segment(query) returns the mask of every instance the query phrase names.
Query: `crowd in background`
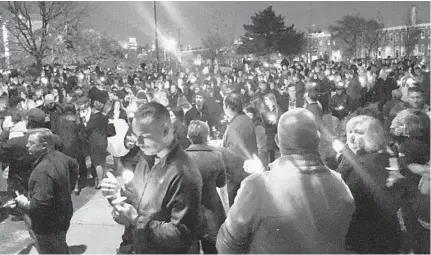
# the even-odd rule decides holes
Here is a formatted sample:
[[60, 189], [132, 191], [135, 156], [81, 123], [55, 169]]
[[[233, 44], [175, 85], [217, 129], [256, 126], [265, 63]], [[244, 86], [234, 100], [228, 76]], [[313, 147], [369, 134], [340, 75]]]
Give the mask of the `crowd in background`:
[[[213, 177], [211, 187], [204, 183], [202, 202], [207, 210], [212, 211], [214, 217], [205, 217], [210, 229], [201, 245], [206, 253], [263, 252], [318, 252], [319, 248], [283, 250], [277, 233], [268, 233], [268, 238], [242, 240], [244, 228], [232, 218], [244, 216], [242, 207], [254, 212], [251, 195], [262, 189], [257, 182], [257, 189], [240, 183], [250, 175], [243, 170], [244, 161], [256, 154], [266, 172], [280, 168], [280, 159], [293, 153], [320, 155], [309, 162], [321, 162], [338, 172], [349, 188], [356, 206], [346, 231], [346, 249], [359, 253], [429, 252], [429, 213], [430, 107], [430, 82], [429, 63], [424, 60], [359, 60], [347, 63], [318, 60], [311, 63], [302, 60], [290, 61], [284, 60], [273, 63], [243, 60], [238, 66], [224, 67], [210, 60], [194, 66], [173, 68], [166, 66], [143, 64], [135, 70], [102, 69], [97, 66], [64, 67], [52, 65], [45, 66], [40, 76], [35, 78], [22, 71], [15, 70], [4, 72], [0, 82], [3, 132], [0, 141], [0, 158], [8, 178], [8, 190], [26, 193], [32, 168], [32, 160], [26, 158], [25, 151], [12, 148], [10, 144], [26, 136], [30, 123], [38, 121], [60, 138], [58, 145], [63, 153], [77, 160], [79, 167], [79, 176], [75, 190], [78, 194], [88, 183], [88, 179], [94, 179], [94, 187], [99, 188], [107, 170], [106, 155], [114, 155], [114, 168], [136, 168], [139, 148], [130, 148], [122, 142], [131, 132], [134, 117], [148, 102], [156, 102], [164, 106], [169, 112], [175, 138], [180, 147], [188, 153], [200, 170], [206, 167], [201, 154], [215, 147], [235, 147], [228, 151], [221, 150], [220, 158], [213, 158], [213, 165], [226, 165], [224, 172]], [[285, 120], [289, 112], [302, 107], [314, 116], [319, 141], [314, 152], [313, 145], [294, 146], [298, 137], [307, 141], [297, 126]], [[227, 183], [227, 198], [216, 199], [215, 186], [222, 187]], [[255, 202], [268, 211], [255, 214], [275, 213], [271, 206], [261, 202]], [[338, 150], [333, 148], [334, 140], [346, 145]], [[122, 248], [130, 246], [126, 230]], [[272, 237], [276, 247], [269, 248]], [[338, 252], [335, 248], [327, 247], [327, 251]], [[253, 220], [253, 215], [247, 214], [245, 219]], [[302, 120], [307, 130], [310, 122]], [[300, 169], [305, 167], [301, 164], [293, 167]], [[279, 232], [289, 236], [289, 230]], [[240, 187], [250, 191], [248, 196]], [[265, 226], [276, 226], [274, 221]], [[229, 206], [233, 212], [226, 213]], [[240, 155], [241, 160], [234, 159]]]

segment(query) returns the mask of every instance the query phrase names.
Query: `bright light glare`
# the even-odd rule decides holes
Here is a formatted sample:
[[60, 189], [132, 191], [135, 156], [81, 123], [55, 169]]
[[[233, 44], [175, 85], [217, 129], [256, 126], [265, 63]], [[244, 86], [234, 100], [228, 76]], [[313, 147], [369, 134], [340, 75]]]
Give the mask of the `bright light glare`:
[[122, 177], [125, 183], [129, 183], [133, 180], [134, 176], [134, 175], [133, 171], [129, 170], [130, 169], [125, 169], [122, 174]]
[[333, 149], [338, 153], [339, 153], [343, 150], [345, 145], [340, 141], [336, 139], [335, 139], [332, 144]]
[[164, 42], [164, 47], [166, 50], [171, 52], [175, 52], [177, 48], [177, 43], [175, 39], [169, 38], [171, 39], [165, 39]]
[[41, 80], [42, 83], [44, 84], [48, 84], [48, 79], [46, 77], [42, 77]]

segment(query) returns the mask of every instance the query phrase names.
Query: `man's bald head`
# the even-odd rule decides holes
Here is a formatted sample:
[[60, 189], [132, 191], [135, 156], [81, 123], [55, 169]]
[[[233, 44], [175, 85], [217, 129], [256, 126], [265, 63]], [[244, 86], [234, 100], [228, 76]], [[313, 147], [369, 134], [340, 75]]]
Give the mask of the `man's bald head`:
[[44, 99], [44, 104], [48, 109], [52, 109], [55, 105], [55, 99], [54, 95], [50, 94], [47, 94]]
[[284, 113], [280, 118], [278, 128], [277, 141], [282, 155], [297, 154], [314, 153], [318, 154], [318, 150], [319, 138], [318, 131], [313, 114], [309, 111], [302, 108], [297, 108]]
[[153, 100], [151, 101], [161, 104], [166, 107], [169, 105], [169, 100], [166, 92], [164, 91], [158, 91], [154, 93]]
[[55, 102], [55, 98], [53, 94], [46, 94], [44, 98], [45, 102]]

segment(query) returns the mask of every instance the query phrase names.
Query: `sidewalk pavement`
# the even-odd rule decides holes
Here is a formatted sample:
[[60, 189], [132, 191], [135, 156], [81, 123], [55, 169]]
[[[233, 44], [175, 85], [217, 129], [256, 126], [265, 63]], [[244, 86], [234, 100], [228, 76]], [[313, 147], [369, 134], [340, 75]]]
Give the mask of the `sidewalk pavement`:
[[[98, 191], [91, 200], [78, 210], [74, 214], [72, 218], [71, 223], [67, 236], [67, 241], [71, 254], [116, 254], [116, 250], [119, 246], [121, 242], [121, 237], [124, 230], [124, 226], [120, 225], [113, 221], [111, 216], [112, 208], [106, 199], [102, 195], [101, 191]], [[33, 245], [27, 254], [39, 254]]]

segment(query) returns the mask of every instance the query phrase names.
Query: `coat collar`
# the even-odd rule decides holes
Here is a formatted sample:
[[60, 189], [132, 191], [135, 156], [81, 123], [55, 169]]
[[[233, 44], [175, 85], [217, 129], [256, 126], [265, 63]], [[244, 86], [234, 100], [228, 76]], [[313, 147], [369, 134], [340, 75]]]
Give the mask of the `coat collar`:
[[213, 150], [215, 149], [210, 146], [206, 144], [193, 144], [189, 146], [186, 150], [187, 151], [215, 151]]
[[172, 157], [177, 153], [180, 148], [179, 143], [176, 141], [178, 140], [174, 140], [168, 148], [168, 150], [167, 152], [155, 155], [154, 157], [159, 158], [159, 160], [160, 160], [158, 164], [160, 167], [164, 167], [165, 166], [167, 162], [169, 162]]
[[45, 158], [49, 155], [53, 153], [54, 151], [49, 152], [47, 151], [43, 153], [35, 160], [34, 164], [33, 162], [33, 167], [35, 167]]
[[229, 124], [233, 122], [237, 117], [243, 115], [243, 113], [241, 112], [236, 114], [235, 115], [227, 121], [229, 121]]
[[290, 167], [295, 168], [302, 173], [312, 174], [317, 173], [321, 173], [329, 171], [327, 167], [325, 167], [319, 155], [317, 154], [292, 154], [288, 155], [282, 156], [273, 162], [268, 165], [271, 170], [280, 170], [285, 171], [287, 165], [289, 169]]

